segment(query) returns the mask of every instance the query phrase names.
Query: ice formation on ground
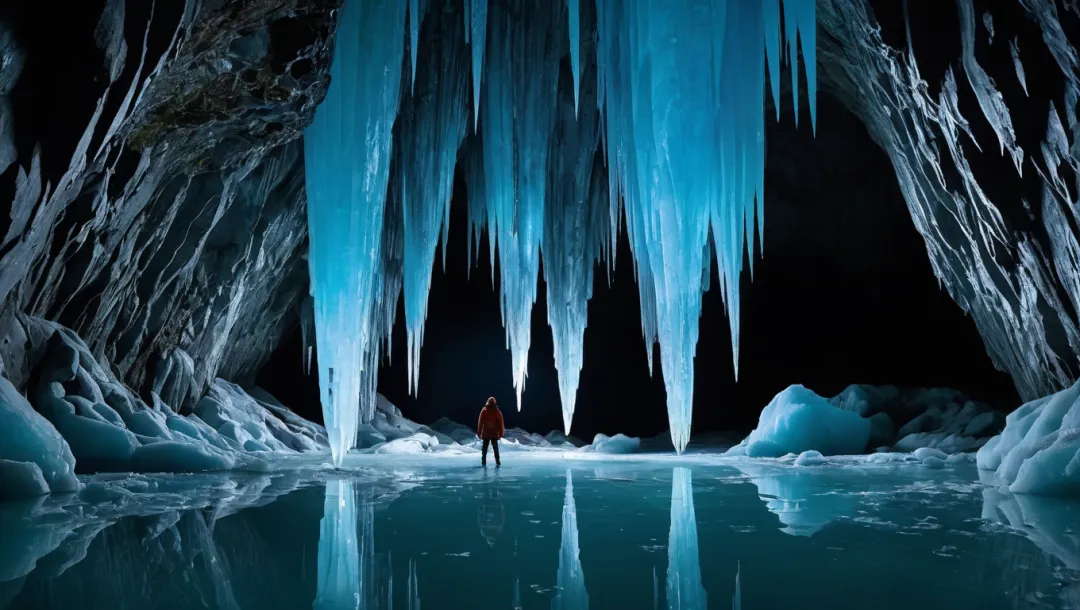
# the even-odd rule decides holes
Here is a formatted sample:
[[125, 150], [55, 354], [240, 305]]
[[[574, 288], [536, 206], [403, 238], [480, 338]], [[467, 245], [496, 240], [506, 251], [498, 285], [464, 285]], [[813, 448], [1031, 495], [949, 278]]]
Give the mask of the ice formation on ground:
[[800, 385], [793, 385], [778, 394], [761, 413], [757, 428], [738, 446], [729, 450], [728, 455], [746, 455], [750, 457], [777, 457], [790, 453], [799, 453], [813, 449], [825, 455], [849, 454], [862, 453], [866, 448], [870, 433], [870, 422], [855, 413], [837, 408], [813, 392]]
[[1049, 396], [1026, 403], [1007, 417], [1004, 431], [985, 444], [978, 452], [977, 463], [980, 469], [994, 471], [993, 479], [998, 485], [1007, 486], [1010, 492], [1050, 495], [1080, 495], [1080, 381], [1070, 388]]
[[[494, 3], [470, 0], [457, 18], [411, 6], [408, 23], [404, 6], [349, 0], [343, 9], [329, 92], [306, 136], [312, 254], [310, 260], [318, 346], [323, 403], [336, 463], [353, 444], [352, 427], [374, 417], [374, 379], [380, 341], [389, 336], [391, 308], [375, 308], [373, 300], [396, 301], [396, 275], [386, 280], [387, 239], [404, 223], [404, 282], [411, 386], [415, 391], [432, 262], [438, 239], [444, 239], [456, 151], [464, 133], [465, 44], [471, 47], [475, 135], [464, 149], [469, 195], [470, 244], [486, 228], [494, 272], [498, 256], [500, 303], [519, 409], [526, 374], [542, 249], [566, 433], [572, 422], [594, 260], [608, 254], [625, 214], [641, 296], [643, 326], [650, 362], [654, 342], [661, 344], [672, 444], [680, 453], [689, 441], [695, 347], [702, 298], [713, 256], [718, 260], [737, 364], [739, 287], [744, 251], [763, 236], [764, 97], [766, 72], [778, 99], [781, 56], [785, 51], [796, 83], [800, 48], [804, 58], [811, 124], [816, 124], [816, 17], [814, 0], [744, 4], [713, 0], [701, 6], [665, 5], [638, 11], [620, 1]], [[397, 107], [406, 26], [415, 90]], [[390, 129], [396, 119], [402, 126], [393, 169]], [[569, 47], [571, 70], [560, 80], [560, 59]], [[607, 165], [606, 187], [599, 174], [598, 147]], [[346, 190], [353, 176], [365, 177], [353, 193]], [[698, 69], [700, 58], [709, 58], [709, 70]], [[372, 47], [360, 54], [359, 39]], [[405, 217], [398, 223], [397, 200]]]
[[551, 606], [552, 610], [585, 610], [589, 608], [588, 597], [579, 552], [577, 515], [574, 497], [571, 470], [566, 470], [566, 486], [562, 516], [562, 525], [559, 558], [559, 565], [556, 582], [557, 592]]
[[693, 610], [707, 607], [707, 596], [702, 584], [699, 559], [697, 523], [694, 509], [692, 477], [690, 469], [683, 467], [675, 467], [672, 472], [672, 483], [668, 553], [666, 597], [669, 610]]
[[81, 472], [192, 472], [235, 468], [265, 470], [270, 453], [308, 453], [326, 450], [327, 438], [323, 428], [299, 418], [263, 392], [256, 392], [261, 401], [233, 384], [216, 379], [209, 392], [187, 413], [179, 413], [153, 392], [153, 405], [148, 405], [115, 378], [112, 372], [99, 364], [76, 333], [57, 324], [36, 320], [32, 321], [52, 333], [35, 358], [35, 384], [27, 388], [34, 407], [4, 378], [0, 378], [0, 461], [0, 467], [6, 475], [0, 486], [0, 494], [6, 497], [34, 495], [50, 491], [71, 491], [77, 487], [71, 469]]
[[726, 453], [733, 456], [773, 457], [813, 450], [825, 455], [858, 454], [867, 450], [909, 452], [930, 448], [944, 460], [948, 454], [978, 449], [1001, 428], [1004, 416], [954, 390], [937, 388], [904, 390], [891, 386], [852, 385], [827, 401], [808, 389], [796, 384], [779, 393], [762, 412], [756, 430]]

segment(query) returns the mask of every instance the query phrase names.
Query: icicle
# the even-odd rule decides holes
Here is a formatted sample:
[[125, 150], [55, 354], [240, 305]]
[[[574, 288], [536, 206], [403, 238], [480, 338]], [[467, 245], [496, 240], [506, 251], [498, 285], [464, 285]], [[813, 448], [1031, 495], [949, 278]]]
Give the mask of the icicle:
[[408, 378], [410, 391], [415, 395], [419, 384], [419, 360], [436, 248], [445, 239], [458, 150], [467, 130], [468, 62], [460, 16], [447, 11], [437, 11], [432, 14], [423, 37], [423, 61], [415, 94], [403, 101], [399, 117], [400, 137], [395, 159], [402, 173], [404, 248], [404, 303], [408, 350]]
[[[812, 125], [816, 130], [815, 0], [783, 1], [783, 25], [777, 2], [734, 1], [646, 3], [600, 0], [598, 4], [598, 99], [602, 101], [603, 142], [612, 199], [610, 225], [616, 227], [620, 199], [635, 266], [642, 309], [642, 325], [651, 370], [653, 342], [660, 344], [670, 426], [674, 445], [680, 452], [689, 440], [692, 403], [693, 373], [708, 237], [712, 232], [722, 293], [727, 305], [736, 373], [738, 369], [739, 329], [739, 284], [745, 248], [752, 247], [755, 221], [759, 242], [763, 243], [764, 179], [764, 108], [766, 57], [774, 96], [778, 95], [781, 24], [784, 32], [798, 110], [798, 58], [801, 40]], [[698, 70], [701, 57], [711, 57], [712, 70]]]
[[669, 610], [695, 610], [708, 607], [707, 596], [701, 581], [698, 538], [693, 500], [692, 478], [690, 470], [684, 467], [673, 468], [673, 477], [670, 514], [671, 523], [669, 536], [666, 598]]
[[548, 160], [557, 96], [559, 46], [550, 42], [561, 32], [563, 3], [559, 2], [524, 2], [511, 9], [498, 2], [491, 7], [489, 39], [491, 49], [483, 94], [483, 140], [484, 174], [489, 235], [496, 235], [500, 274], [501, 311], [512, 359], [513, 376], [519, 411], [527, 370], [528, 349], [531, 341], [531, 314], [535, 298], [540, 261], [539, 248], [543, 232]]
[[[595, 102], [595, 79], [591, 78], [593, 47], [589, 45], [582, 50], [587, 72], [580, 98], [573, 98], [572, 86], [565, 82], [558, 99], [547, 193], [544, 231], [541, 247], [546, 285], [548, 319], [553, 335], [555, 365], [558, 372], [564, 431], [569, 434], [575, 406], [579, 377], [583, 362], [584, 332], [587, 325], [588, 301], [592, 295], [595, 262], [600, 256], [608, 230], [608, 203], [600, 185], [606, 183], [602, 165], [597, 160], [599, 117]], [[582, 115], [577, 116], [579, 99]], [[591, 14], [585, 17], [591, 22]]]
[[375, 371], [370, 360], [372, 351], [378, 351], [372, 325], [373, 304], [382, 289], [379, 260], [392, 145], [392, 128], [398, 105], [404, 47], [405, 3], [364, 0], [347, 0], [342, 8], [334, 56], [330, 69], [332, 84], [305, 133], [306, 176], [310, 246], [309, 267], [314, 308], [322, 407], [334, 462], [338, 466], [353, 445], [362, 410], [369, 411], [374, 405]]
[[[580, 83], [581, 79], [580, 60], [580, 45], [581, 47], [580, 35], [581, 29], [579, 0], [567, 0], [568, 4], [568, 17], [571, 61], [573, 77], [574, 107], [575, 115], [577, 115], [580, 98]], [[587, 0], [586, 4], [590, 4]]]
[[562, 522], [561, 539], [556, 587], [557, 592], [551, 604], [552, 610], [587, 610], [589, 606], [583, 571], [579, 555], [578, 528], [571, 471], [567, 468]]
[[467, 42], [471, 45], [472, 59], [473, 102], [474, 114], [474, 130], [478, 127], [481, 92], [481, 86], [486, 48], [488, 12], [488, 0], [468, 0], [467, 10], [468, 28], [466, 35]]

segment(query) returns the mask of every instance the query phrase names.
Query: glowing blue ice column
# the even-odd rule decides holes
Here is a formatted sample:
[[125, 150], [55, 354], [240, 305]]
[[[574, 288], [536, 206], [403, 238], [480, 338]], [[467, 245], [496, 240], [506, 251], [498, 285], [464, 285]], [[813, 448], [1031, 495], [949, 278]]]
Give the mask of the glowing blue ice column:
[[440, 10], [433, 12], [424, 31], [422, 57], [414, 94], [403, 101], [400, 116], [401, 136], [395, 159], [402, 171], [404, 238], [404, 306], [408, 345], [408, 373], [410, 390], [415, 394], [418, 388], [419, 361], [436, 249], [447, 228], [457, 154], [467, 127], [468, 54], [464, 42], [462, 19], [456, 13]]
[[346, 0], [340, 16], [334, 56], [330, 70], [332, 83], [304, 136], [310, 249], [309, 258], [323, 413], [335, 465], [340, 465], [346, 452], [353, 446], [360, 418], [361, 388], [367, 393], [374, 388], [374, 372], [365, 357], [376, 340], [371, 325], [373, 302], [381, 291], [380, 248], [392, 144], [392, 128], [397, 111], [404, 49], [405, 3], [370, 0]]
[[548, 321], [553, 333], [555, 366], [558, 372], [564, 431], [570, 433], [583, 357], [584, 332], [587, 324], [588, 300], [592, 297], [594, 265], [607, 240], [608, 222], [608, 205], [602, 165], [594, 167], [599, 134], [599, 117], [595, 101], [595, 79], [584, 81], [581, 115], [577, 118], [571, 91], [565, 86], [560, 92], [558, 111], [553, 139], [544, 232], [541, 247], [546, 285]]
[[589, 606], [583, 571], [579, 554], [578, 530], [571, 472], [567, 468], [566, 477], [566, 485], [562, 518], [561, 542], [557, 580], [557, 592], [551, 604], [552, 610], [587, 610]]
[[528, 349], [531, 341], [531, 314], [535, 298], [540, 259], [539, 248], [543, 230], [549, 148], [553, 128], [556, 103], [560, 45], [557, 38], [566, 31], [562, 27], [563, 2], [519, 1], [508, 7], [500, 2], [490, 6], [488, 35], [489, 49], [482, 100], [484, 175], [488, 223], [494, 226], [494, 234], [488, 233], [492, 248], [497, 248], [500, 268], [501, 314], [512, 359], [513, 376], [519, 411], [527, 370]]
[[[604, 146], [612, 183], [612, 226], [616, 225], [618, 195], [622, 202], [641, 295], [643, 330], [651, 363], [652, 337], [660, 343], [672, 440], [678, 452], [685, 448], [690, 433], [694, 364], [704, 272], [709, 264], [708, 240], [712, 236], [731, 327], [734, 361], [737, 368], [739, 289], [743, 252], [756, 224], [761, 237], [763, 202], [765, 52], [777, 91], [780, 50], [780, 8], [776, 0], [728, 0], [625, 3], [617, 0], [598, 0], [598, 79], [605, 129]], [[790, 46], [802, 41], [804, 57], [813, 55], [814, 0], [785, 1], [784, 19]], [[807, 77], [811, 94], [816, 90], [815, 71], [808, 66]], [[711, 70], [700, 70], [701, 57], [710, 58]], [[811, 98], [812, 119], [817, 113]]]
[[698, 539], [693, 501], [691, 472], [686, 467], [673, 468], [673, 478], [671, 502], [671, 521], [668, 548], [668, 562], [666, 596], [669, 610], [700, 610], [708, 607], [707, 596], [702, 584], [699, 560]]

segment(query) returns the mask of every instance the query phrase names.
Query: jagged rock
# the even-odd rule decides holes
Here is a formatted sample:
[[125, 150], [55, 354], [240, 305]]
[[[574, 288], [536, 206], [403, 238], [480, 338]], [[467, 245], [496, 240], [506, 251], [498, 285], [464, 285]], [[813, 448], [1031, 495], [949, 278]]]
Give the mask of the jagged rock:
[[[182, 412], [188, 411], [218, 376], [249, 382], [288, 326], [295, 322], [298, 301], [307, 292], [302, 149], [297, 140], [325, 91], [336, 9], [341, 0], [246, 0], [238, 2], [185, 1], [180, 11], [160, 11], [150, 28], [164, 43], [146, 48], [125, 39], [125, 21], [147, 17], [121, 1], [108, 2], [97, 23], [89, 23], [97, 49], [70, 49], [103, 55], [95, 86], [72, 94], [98, 97], [71, 107], [88, 113], [72, 120], [87, 127], [74, 150], [20, 150], [13, 165], [8, 125], [19, 116], [6, 99], [18, 78], [24, 54], [3, 23], [0, 30], [0, 194], [13, 192], [9, 213], [0, 216], [0, 323], [11, 332], [14, 314], [22, 312], [57, 321], [83, 335], [96, 360], [113, 362], [120, 377], [149, 401], [153, 392]], [[15, 371], [8, 374], [18, 386], [29, 381]], [[71, 158], [67, 166], [42, 162], [46, 159]], [[141, 63], [145, 69], [135, 74], [128, 67]]]

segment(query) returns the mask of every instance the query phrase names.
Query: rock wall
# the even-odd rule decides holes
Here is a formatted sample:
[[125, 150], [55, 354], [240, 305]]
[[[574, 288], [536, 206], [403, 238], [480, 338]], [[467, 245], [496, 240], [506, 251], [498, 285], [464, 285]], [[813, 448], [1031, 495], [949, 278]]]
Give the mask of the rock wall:
[[[0, 218], [0, 326], [17, 332], [17, 311], [57, 321], [83, 336], [96, 359], [146, 398], [153, 389], [179, 410], [190, 409], [218, 375], [243, 383], [251, 380], [286, 328], [295, 322], [300, 299], [306, 292], [306, 221], [301, 134], [325, 92], [337, 0], [218, 0], [136, 4], [110, 0], [86, 3], [80, 10], [95, 12], [97, 23], [85, 23], [86, 37], [72, 37], [63, 53], [92, 64], [93, 82], [71, 89], [72, 103], [64, 106], [64, 123], [77, 126], [81, 137], [65, 151], [63, 137], [37, 141], [38, 133], [21, 136], [15, 126], [40, 120], [32, 103], [49, 93], [48, 74], [22, 73], [50, 65], [25, 49], [28, 29], [43, 9], [27, 2], [6, 3], [0, 14], [0, 199], [12, 203]], [[47, 58], [48, 28], [34, 50]]]

